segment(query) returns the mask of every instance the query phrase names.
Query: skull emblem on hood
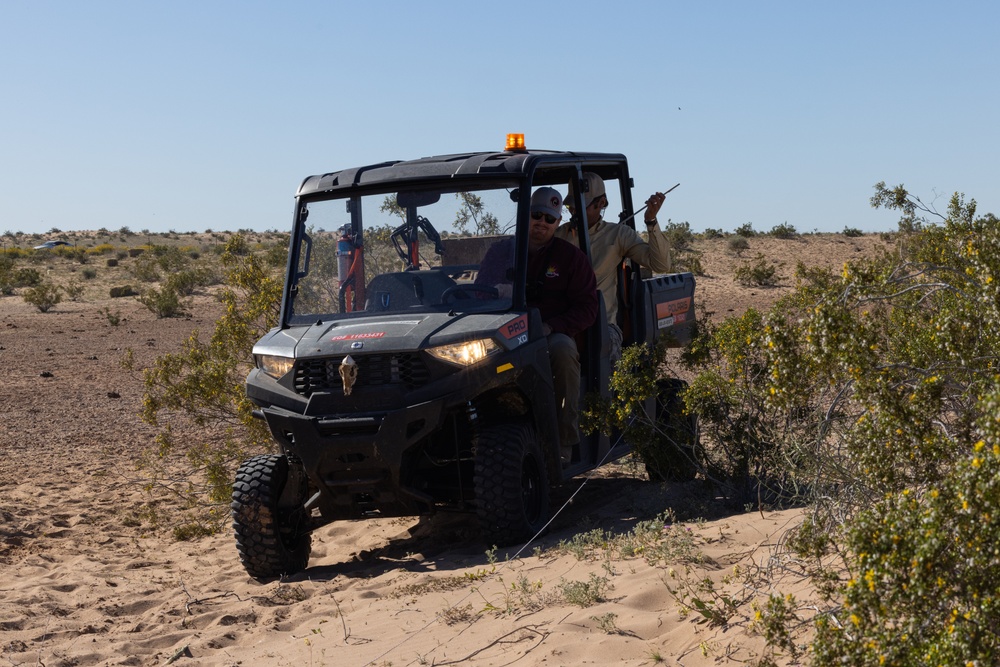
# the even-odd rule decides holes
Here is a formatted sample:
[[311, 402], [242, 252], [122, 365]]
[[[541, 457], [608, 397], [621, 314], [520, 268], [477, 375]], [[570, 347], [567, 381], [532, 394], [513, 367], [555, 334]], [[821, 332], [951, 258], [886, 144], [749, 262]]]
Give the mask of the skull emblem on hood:
[[358, 375], [358, 366], [355, 360], [349, 354], [340, 362], [339, 371], [342, 380], [344, 396], [350, 395]]

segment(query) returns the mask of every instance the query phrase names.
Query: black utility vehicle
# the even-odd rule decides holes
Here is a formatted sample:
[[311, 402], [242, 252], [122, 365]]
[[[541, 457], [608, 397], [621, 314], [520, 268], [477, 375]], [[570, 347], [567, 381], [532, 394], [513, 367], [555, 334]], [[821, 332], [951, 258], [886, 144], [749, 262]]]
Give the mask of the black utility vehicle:
[[[247, 378], [247, 392], [280, 447], [281, 454], [256, 456], [242, 463], [233, 486], [232, 511], [238, 551], [248, 573], [259, 579], [294, 573], [307, 567], [313, 530], [337, 520], [457, 511], [476, 513], [488, 544], [514, 544], [530, 538], [549, 521], [549, 487], [629, 453], [628, 443], [598, 433], [582, 438], [568, 467], [560, 463], [555, 401], [547, 347], [538, 312], [525, 306], [529, 198], [535, 187], [552, 186], [564, 192], [572, 179], [577, 193], [585, 192], [584, 171], [597, 172], [605, 181], [611, 206], [632, 214], [631, 181], [624, 155], [515, 149], [451, 155], [369, 165], [305, 178], [297, 193], [280, 321], [253, 349], [256, 367]], [[694, 277], [689, 273], [643, 278], [637, 267], [623, 266], [619, 313], [626, 343], [657, 340], [664, 333], [683, 343], [694, 321]], [[602, 299], [598, 320], [580, 339], [582, 391], [606, 394], [610, 372], [608, 335]], [[510, 298], [473, 283], [479, 263], [489, 246], [510, 233], [517, 239], [508, 273], [514, 285]], [[661, 417], [679, 381], [665, 381], [663, 401], [650, 401], [649, 414]], [[589, 252], [586, 223], [574, 220], [583, 252]]]

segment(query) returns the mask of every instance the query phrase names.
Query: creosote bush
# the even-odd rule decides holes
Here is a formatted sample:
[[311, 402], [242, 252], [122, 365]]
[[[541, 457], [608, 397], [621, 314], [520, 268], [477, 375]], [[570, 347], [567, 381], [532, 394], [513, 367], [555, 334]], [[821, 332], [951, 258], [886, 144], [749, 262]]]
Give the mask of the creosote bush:
[[902, 211], [897, 249], [845, 265], [840, 275], [799, 271], [800, 286], [793, 297], [761, 321], [762, 333], [753, 336], [748, 351], [762, 359], [758, 383], [772, 406], [800, 407], [812, 416], [812, 480], [805, 488], [814, 502], [808, 518], [790, 543], [805, 561], [824, 604], [816, 612], [775, 595], [761, 611], [760, 622], [774, 648], [786, 654], [805, 653], [807, 646], [792, 630], [804, 619], [812, 622], [816, 634], [807, 647], [813, 665], [946, 665], [991, 664], [1000, 652], [997, 545], [1000, 541], [1000, 364], [1000, 221], [990, 214], [977, 218], [975, 202], [954, 194], [946, 216], [939, 216], [900, 187], [890, 190], [879, 183], [872, 204]]
[[[144, 372], [146, 389], [142, 417], [149, 424], [163, 424], [167, 414], [182, 413], [199, 426], [211, 424], [225, 428], [217, 439], [206, 442], [177, 442], [169, 425], [164, 426], [157, 440], [157, 446], [144, 453], [143, 466], [151, 489], [164, 489], [186, 500], [190, 530], [182, 530], [177, 534], [195, 534], [219, 528], [227, 518], [233, 476], [238, 463], [254, 454], [269, 451], [274, 445], [265, 424], [252, 418], [253, 406], [246, 397], [244, 385], [251, 361], [249, 353], [257, 339], [277, 322], [282, 283], [281, 276], [258, 255], [249, 250], [245, 237], [236, 234], [227, 241], [222, 257], [226, 286], [220, 297], [225, 305], [225, 313], [216, 323], [215, 330], [206, 342], [195, 331], [179, 353], [164, 355]], [[178, 465], [190, 472], [182, 477], [168, 474], [171, 465]]]
[[781, 239], [791, 239], [796, 238], [800, 235], [794, 226], [786, 222], [775, 226], [770, 230], [769, 235]]
[[751, 286], [775, 286], [782, 277], [778, 274], [778, 266], [761, 253], [758, 253], [752, 261], [743, 263], [734, 270], [734, 279], [742, 285]]
[[746, 237], [738, 235], [729, 238], [726, 245], [729, 252], [739, 257], [744, 252], [749, 249], [750, 245]]
[[675, 222], [668, 220], [663, 226], [662, 231], [669, 243], [671, 250], [675, 251], [681, 251], [689, 249], [694, 239], [694, 235], [688, 222]]
[[62, 301], [62, 288], [50, 282], [42, 282], [36, 286], [25, 289], [22, 294], [24, 301], [36, 307], [40, 312], [45, 313]]
[[728, 497], [766, 506], [809, 505], [808, 518], [787, 541], [822, 600], [817, 608], [779, 590], [756, 608], [755, 624], [770, 644], [759, 664], [775, 664], [778, 656], [820, 667], [839, 665], [987, 665], [1000, 655], [1000, 594], [1000, 570], [1000, 350], [1000, 220], [991, 214], [976, 216], [976, 203], [954, 194], [946, 215], [939, 215], [900, 187], [890, 189], [879, 183], [872, 204], [902, 211], [895, 249], [848, 263], [838, 272], [798, 266], [794, 293], [766, 312], [751, 311], [718, 324], [705, 323], [681, 359], [694, 377], [683, 397], [688, 412], [698, 415], [704, 452], [701, 473]]
[[166, 318], [183, 315], [185, 311], [180, 292], [169, 283], [160, 288], [146, 288], [137, 298], [142, 304], [159, 318]]

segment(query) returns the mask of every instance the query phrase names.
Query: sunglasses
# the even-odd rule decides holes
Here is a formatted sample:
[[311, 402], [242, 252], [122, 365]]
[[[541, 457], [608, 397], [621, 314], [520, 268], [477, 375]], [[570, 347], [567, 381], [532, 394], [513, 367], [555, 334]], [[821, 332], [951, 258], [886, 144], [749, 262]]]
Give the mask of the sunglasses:
[[547, 224], [555, 224], [558, 219], [552, 215], [548, 214], [538, 211], [531, 213], [531, 220], [539, 220], [544, 219]]

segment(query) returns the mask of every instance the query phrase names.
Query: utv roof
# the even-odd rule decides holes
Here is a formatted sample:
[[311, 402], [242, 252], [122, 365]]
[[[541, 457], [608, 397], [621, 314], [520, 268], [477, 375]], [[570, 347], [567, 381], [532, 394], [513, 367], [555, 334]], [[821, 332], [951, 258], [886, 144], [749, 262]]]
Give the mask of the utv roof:
[[[361, 187], [385, 185], [397, 187], [409, 181], [436, 179], [444, 180], [485, 175], [521, 177], [530, 173], [541, 164], [562, 164], [571, 165], [581, 161], [588, 165], [588, 170], [595, 171], [604, 177], [609, 177], [627, 160], [622, 154], [569, 152], [562, 151], [528, 150], [524, 151], [484, 152], [456, 154], [428, 157], [406, 161], [393, 161], [346, 169], [335, 172], [307, 177], [298, 188], [297, 196], [325, 193], [329, 193]], [[610, 169], [601, 169], [602, 165]]]

